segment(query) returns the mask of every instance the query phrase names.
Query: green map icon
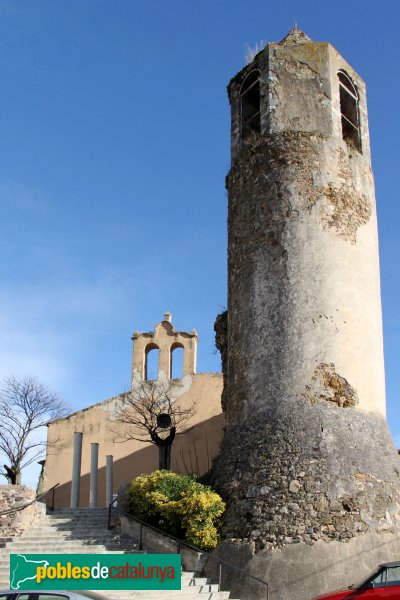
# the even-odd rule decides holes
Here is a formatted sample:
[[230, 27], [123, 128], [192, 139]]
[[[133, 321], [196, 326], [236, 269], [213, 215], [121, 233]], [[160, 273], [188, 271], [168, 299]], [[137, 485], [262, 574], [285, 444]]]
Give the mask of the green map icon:
[[28, 559], [22, 554], [14, 555], [13, 566], [10, 576], [10, 585], [11, 589], [19, 590], [21, 584], [29, 580], [36, 581], [36, 570], [38, 566], [42, 566], [46, 567], [49, 566], [49, 562], [45, 560], [36, 560]]

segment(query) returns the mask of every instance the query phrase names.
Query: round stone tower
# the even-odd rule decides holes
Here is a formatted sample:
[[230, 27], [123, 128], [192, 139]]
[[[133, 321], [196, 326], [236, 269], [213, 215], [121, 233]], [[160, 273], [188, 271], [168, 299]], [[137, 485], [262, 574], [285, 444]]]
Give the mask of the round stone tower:
[[228, 309], [224, 399], [227, 426], [221, 452], [213, 472], [214, 482], [229, 501], [220, 553], [246, 567], [270, 583], [270, 600], [309, 600], [314, 594], [353, 583], [381, 561], [399, 559], [400, 490], [400, 462], [385, 420], [385, 394], [377, 227], [373, 177], [371, 168], [365, 83], [329, 43], [314, 43], [302, 32], [294, 29], [279, 43], [271, 43], [231, 80], [228, 90], [232, 114], [231, 146], [232, 167], [227, 178], [229, 202], [228, 235]]

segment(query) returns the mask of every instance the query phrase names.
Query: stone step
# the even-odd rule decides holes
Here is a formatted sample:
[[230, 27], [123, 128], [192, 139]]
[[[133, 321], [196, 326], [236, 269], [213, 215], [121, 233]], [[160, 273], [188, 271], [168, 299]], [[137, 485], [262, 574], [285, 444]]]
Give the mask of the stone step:
[[[108, 592], [104, 592], [109, 598], [114, 599], [118, 598], [121, 600], [129, 600], [133, 598], [136, 600], [156, 600], [158, 596], [155, 596], [155, 590], [143, 591], [139, 596], [139, 591], [136, 590], [131, 592], [123, 590], [113, 591], [109, 590]], [[216, 599], [218, 593], [206, 594], [192, 593], [194, 594], [186, 594], [179, 590], [171, 590], [163, 596], [167, 599], [178, 600], [180, 597], [183, 600], [197, 600], [195, 599], [207, 600], [212, 598]], [[224, 597], [229, 599], [229, 595]]]
[[89, 527], [83, 529], [79, 527], [41, 527], [41, 528], [29, 530], [30, 531], [25, 533], [20, 537], [25, 537], [28, 535], [32, 537], [34, 536], [50, 534], [53, 535], [61, 534], [60, 535], [71, 533], [73, 534], [92, 535], [96, 535], [100, 533], [107, 535], [113, 535], [112, 530], [109, 530], [105, 527], [99, 527], [95, 528]]
[[48, 509], [47, 516], [57, 515], [58, 514], [70, 514], [74, 515], [79, 514], [89, 514], [104, 513], [108, 513], [108, 507], [100, 507], [90, 508], [86, 507], [80, 508], [72, 508], [64, 507], [62, 508], [56, 508], [52, 511]]
[[137, 546], [138, 542], [133, 539], [124, 540], [120, 541], [119, 539], [103, 537], [104, 536], [82, 537], [75, 536], [71, 537], [55, 537], [51, 538], [38, 536], [36, 537], [27, 539], [17, 538], [12, 542], [7, 543], [4, 550], [12, 547], [33, 546], [39, 543], [43, 546], [43, 545], [47, 544], [51, 546], [58, 545], [82, 544], [85, 545], [123, 544], [131, 546]]
[[[39, 529], [29, 530], [23, 533], [18, 539], [34, 538], [41, 537], [54, 537], [58, 536], [61, 537], [69, 535], [78, 535], [86, 537], [97, 535], [101, 535], [107, 537], [118, 537], [125, 539], [129, 537], [103, 527], [101, 528], [85, 528], [84, 530], [76, 528], [73, 529], [69, 528], [64, 528], [44, 527]], [[12, 538], [13, 540], [17, 538]]]
[[86, 531], [87, 530], [96, 530], [100, 529], [109, 532], [114, 530], [108, 529], [106, 521], [99, 523], [89, 523], [59, 522], [53, 521], [49, 522], [46, 520], [39, 523], [34, 527], [27, 531], [32, 531], [51, 530], [56, 531], [60, 529], [78, 529]]
[[205, 577], [197, 577], [194, 575], [191, 577], [185, 577], [185, 572], [183, 572], [182, 575], [181, 582], [182, 580], [182, 585], [188, 585], [186, 586], [195, 585], [205, 585], [209, 583], [207, 578]]
[[59, 512], [57, 511], [53, 513], [47, 513], [46, 518], [50, 519], [65, 518], [76, 519], [91, 518], [93, 519], [108, 518], [108, 511], [98, 510], [99, 511], [77, 512]]
[[[131, 591], [123, 590], [113, 591], [107, 590], [109, 591], [98, 592], [105, 595], [106, 595], [109, 600], [130, 600], [138, 598], [137, 591]], [[182, 597], [180, 591], [171, 591], [168, 599], [174, 600], [178, 600]], [[149, 595], [142, 597], [146, 600], [153, 600], [153, 598], [157, 598], [151, 590], [147, 592], [142, 592]], [[208, 600], [208, 598], [213, 599], [217, 598], [216, 594], [205, 594], [200, 596], [201, 600]], [[185, 596], [185, 600], [199, 600], [199, 595], [194, 594], [193, 596]]]
[[[84, 525], [88, 524], [93, 524], [97, 526], [103, 525], [103, 526], [107, 527], [108, 521], [109, 520], [105, 517], [96, 519], [92, 518], [60, 518], [46, 519], [46, 523], [53, 525], [61, 524], [78, 526], [84, 524]], [[40, 522], [43, 523], [43, 521]]]
[[[36, 539], [41, 538], [56, 538], [63, 539], [68, 536], [85, 537], [97, 537], [99, 536], [107, 538], [115, 538], [118, 534], [113, 534], [105, 530], [100, 529], [98, 530], [87, 530], [80, 532], [77, 530], [61, 530], [63, 531], [49, 529], [51, 530], [45, 530], [38, 532], [32, 531], [21, 536], [13, 538], [12, 542], [17, 539], [27, 539], [32, 538]], [[122, 539], [126, 539], [128, 536], [117, 536], [122, 538]]]
[[5, 552], [4, 555], [9, 554], [73, 554], [73, 553], [80, 554], [111, 554], [115, 553], [124, 554], [139, 554], [135, 548], [123, 548], [121, 551], [121, 546], [117, 545], [113, 546], [99, 546], [75, 545], [66, 547], [62, 545], [50, 547], [43, 545], [38, 545], [34, 547], [22, 547], [6, 549], [9, 552]]
[[[175, 594], [179, 593], [180, 598], [182, 596], [186, 600], [193, 595], [194, 596], [198, 597], [199, 594], [203, 595], [208, 594], [218, 594], [218, 585], [214, 584], [186, 586], [182, 582], [182, 589], [179, 591], [157, 590], [157, 597], [169, 597], [170, 593]], [[145, 598], [151, 593], [155, 591], [151, 590], [147, 591], [142, 590], [138, 590], [134, 592], [136, 598], [142, 597]], [[8, 573], [0, 577], [0, 588], [8, 585]], [[123, 592], [129, 597], [133, 592], [129, 590], [118, 590], [118, 593]], [[222, 600], [221, 596], [220, 600]]]
[[199, 598], [199, 595], [204, 600], [208, 597], [213, 598], [216, 600], [224, 600], [229, 597], [229, 592], [207, 591], [203, 591], [199, 588], [194, 588], [191, 592], [191, 588], [184, 588], [180, 590], [110, 590], [102, 592], [98, 592], [112, 597], [112, 595], [117, 594], [127, 597], [134, 595], [135, 600], [146, 599], [153, 596], [156, 599], [160, 597], [166, 598], [170, 598], [170, 596], [176, 596], [185, 600], [189, 600], [192, 598]]
[[98, 510], [72, 512], [70, 511], [58, 511], [50, 512], [46, 514], [46, 518], [52, 519], [61, 518], [108, 518], [108, 510], [100, 509], [96, 509]]
[[[172, 595], [176, 595], [180, 598], [184, 598], [184, 600], [190, 600], [192, 597], [197, 599], [201, 595], [202, 600], [206, 597], [216, 600], [224, 600], [229, 598], [229, 592], [218, 592], [218, 587], [215, 583], [214, 585], [205, 587], [201, 586], [192, 586], [188, 587], [183, 585], [181, 590], [174, 590], [170, 591], [164, 590], [158, 590], [155, 595], [153, 590], [146, 591], [140, 590], [135, 591], [123, 590], [103, 592], [110, 598], [117, 594], [121, 597], [128, 598], [132, 598], [132, 594], [138, 600], [141, 598], [149, 600], [149, 596], [154, 596], [155, 600], [161, 596], [169, 598]], [[7, 576], [0, 576], [0, 589], [7, 589], [9, 585], [8, 573]]]
[[107, 527], [107, 520], [97, 522], [93, 521], [88, 522], [84, 521], [83, 522], [75, 521], [55, 521], [57, 520], [49, 521], [45, 520], [38, 523], [32, 530], [39, 530], [48, 528], [52, 529], [65, 528], [71, 528], [96, 529], [100, 528], [109, 531]]
[[82, 511], [77, 512], [65, 511], [56, 511], [53, 513], [51, 512], [46, 515], [46, 518], [52, 519], [53, 518], [108, 518], [108, 511], [101, 509], [102, 510], [86, 511], [88, 512]]
[[32, 530], [27, 532], [18, 539], [22, 538], [24, 539], [27, 537], [51, 537], [58, 536], [62, 537], [68, 535], [82, 535], [86, 537], [91, 536], [103, 535], [107, 537], [114, 537], [114, 534], [105, 528], [87, 529], [83, 531], [78, 528], [70, 529], [72, 528], [65, 528], [61, 529], [55, 528], [44, 528], [40, 530]]
[[[155, 590], [143, 591], [139, 597], [139, 591], [135, 590], [108, 590], [106, 591], [99, 591], [98, 593], [103, 594], [109, 598], [125, 600], [125, 599], [130, 600], [133, 598], [137, 599], [142, 598], [146, 600], [150, 600], [152, 595], [155, 600], [159, 597], [158, 596], [154, 596]], [[218, 596], [221, 600], [229, 598], [229, 593], [224, 592], [202, 593], [197, 593], [187, 594], [180, 590], [172, 590], [167, 593], [163, 594], [165, 598], [175, 598], [177, 599], [182, 598], [185, 600], [199, 599], [200, 596], [202, 600], [212, 599], [218, 600]], [[5, 580], [0, 580], [0, 589], [9, 589], [9, 579]], [[224, 594], [223, 599], [217, 595]]]
[[102, 521], [108, 521], [108, 514], [90, 514], [86, 515], [82, 514], [75, 515], [71, 514], [59, 514], [57, 515], [46, 515], [46, 519], [50, 521], [56, 521], [60, 520], [69, 521], [82, 521], [86, 520], [97, 521], [97, 522]]
[[48, 514], [53, 514], [61, 512], [70, 512], [74, 513], [83, 512], [108, 511], [108, 507], [100, 506], [98, 506], [93, 508], [85, 507], [77, 507], [79, 508], [65, 507], [55, 508], [52, 512], [49, 508], [49, 510]]
[[60, 508], [55, 508], [54, 510], [50, 510], [47, 514], [52, 515], [59, 512], [70, 512], [74, 513], [81, 512], [93, 512], [97, 510], [107, 511], [109, 507], [105, 506], [97, 506], [94, 508], [90, 508], [87, 506], [81, 506], [78, 508], [72, 508], [68, 506], [63, 506]]
[[[125, 554], [134, 556], [139, 555], [147, 554], [147, 551], [139, 551], [135, 549], [126, 551], [124, 547], [118, 546], [117, 549], [105, 550], [103, 546], [87, 546], [89, 545], [69, 547], [64, 549], [63, 546], [55, 546], [51, 547], [37, 545], [34, 552], [33, 547], [28, 550], [19, 548], [17, 549], [9, 548], [3, 553], [2, 551], [0, 558], [0, 570], [5, 563], [9, 561], [10, 554], [36, 554], [40, 553], [47, 554], [74, 554], [71, 549], [75, 548], [77, 549], [76, 553], [93, 554], [104, 554], [108, 555]], [[100, 547], [103, 551], [99, 551]]]
[[46, 517], [46, 521], [50, 523], [107, 523], [108, 519], [107, 515], [96, 517], [89, 517], [91, 516], [86, 517], [82, 516], [83, 517], [70, 517], [66, 516], [62, 517]]
[[[0, 588], [9, 588], [9, 557], [11, 553], [32, 554], [57, 554], [61, 553], [70, 554], [101, 554], [118, 555], [141, 554], [146, 552], [139, 551], [137, 542], [132, 538], [119, 534], [114, 530], [107, 530], [108, 516], [108, 509], [99, 508], [97, 509], [65, 509], [57, 510], [47, 515], [32, 528], [19, 537], [4, 541], [5, 545], [0, 551]], [[110, 600], [161, 600], [160, 595], [167, 600], [224, 600], [229, 599], [229, 592], [218, 592], [218, 585], [210, 583], [203, 577], [196, 577], [194, 572], [186, 572], [182, 571], [182, 589], [174, 591], [161, 590], [137, 591], [122, 590], [101, 592]]]
[[[65, 536], [61, 537], [53, 536], [54, 537], [47, 536], [18, 538], [21, 544], [33, 545], [39, 540], [44, 544], [66, 544], [79, 541], [85, 544], [114, 544], [120, 542], [111, 537], [106, 537], [102, 535], [89, 535], [87, 536]], [[10, 544], [14, 544], [18, 542], [9, 542], [5, 548], [9, 548]], [[138, 544], [134, 540], [130, 540], [130, 542]], [[129, 543], [128, 539], [127, 541], [123, 543]]]
[[53, 511], [49, 511], [45, 516], [49, 518], [61, 516], [79, 517], [90, 516], [103, 516], [108, 515], [108, 509], [99, 508], [97, 509], [93, 509], [89, 510], [87, 509], [73, 510], [69, 510], [57, 509]]

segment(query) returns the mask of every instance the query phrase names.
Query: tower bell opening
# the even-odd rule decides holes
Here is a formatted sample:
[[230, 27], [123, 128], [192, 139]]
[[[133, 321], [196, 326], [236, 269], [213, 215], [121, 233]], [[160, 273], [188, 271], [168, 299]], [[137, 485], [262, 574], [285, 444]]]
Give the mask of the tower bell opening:
[[357, 149], [357, 150], [361, 152], [361, 141], [359, 115], [359, 98], [357, 90], [350, 78], [344, 71], [339, 71], [338, 74], [339, 81], [340, 103], [342, 130], [342, 137], [347, 142], [352, 141]]
[[240, 91], [241, 113], [241, 140], [243, 141], [253, 133], [260, 133], [260, 70], [252, 70], [247, 76], [243, 82]]
[[155, 343], [151, 343], [146, 346], [145, 350], [144, 373], [144, 380], [158, 380], [159, 347]]

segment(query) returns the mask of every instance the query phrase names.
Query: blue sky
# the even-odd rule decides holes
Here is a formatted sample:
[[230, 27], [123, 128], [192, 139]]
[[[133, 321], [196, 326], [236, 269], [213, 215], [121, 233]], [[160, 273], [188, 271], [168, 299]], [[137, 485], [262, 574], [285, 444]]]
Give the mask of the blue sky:
[[340, 0], [330, 4], [317, 0], [271, 2], [243, 0], [0, 0], [0, 245], [0, 376], [31, 373], [39, 377], [76, 409], [115, 395], [130, 385], [131, 332], [151, 330], [167, 309], [172, 312], [174, 325], [181, 330], [197, 329], [199, 337], [198, 371], [219, 371], [220, 359], [214, 348], [213, 321], [226, 304], [226, 198], [224, 179], [229, 167], [229, 107], [226, 95], [226, 83], [245, 63], [245, 49], [261, 41], [279, 41], [295, 22], [315, 41], [330, 41], [367, 82], [372, 153], [378, 205], [385, 340], [388, 417], [393, 434], [400, 445], [398, 356], [400, 343], [399, 287], [400, 263], [398, 180], [400, 125], [397, 105], [400, 94], [398, 73], [400, 2]]

